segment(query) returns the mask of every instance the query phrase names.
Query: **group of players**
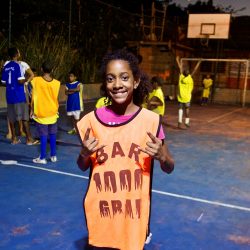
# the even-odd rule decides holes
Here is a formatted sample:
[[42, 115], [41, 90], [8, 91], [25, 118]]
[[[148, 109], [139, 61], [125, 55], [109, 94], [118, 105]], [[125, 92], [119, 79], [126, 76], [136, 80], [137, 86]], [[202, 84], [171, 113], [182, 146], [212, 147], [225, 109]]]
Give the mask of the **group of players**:
[[[17, 48], [9, 48], [9, 54], [10, 60], [5, 62], [2, 72], [2, 83], [6, 84], [7, 115], [8, 119], [8, 129], [7, 138], [11, 139], [11, 144], [17, 144], [21, 142], [16, 133], [15, 124], [18, 120], [19, 135], [26, 135], [26, 145], [34, 145], [42, 142], [40, 160], [34, 159], [35, 163], [46, 163], [46, 155], [44, 151], [47, 136], [52, 134], [51, 143], [52, 150], [51, 155], [51, 159], [55, 159], [55, 142], [53, 143], [57, 129], [56, 123], [58, 116], [58, 99], [60, 82], [57, 83], [57, 89], [53, 83], [55, 79], [52, 77], [53, 65], [49, 65], [49, 69], [43, 69], [43, 76], [34, 79], [34, 72], [26, 62], [20, 60], [21, 55]], [[197, 63], [191, 74], [187, 67], [182, 68], [180, 63], [179, 56], [176, 59], [180, 72], [178, 87], [178, 92], [177, 99], [179, 104], [178, 119], [178, 127], [182, 129], [183, 119], [183, 115], [185, 115], [184, 125], [188, 128], [190, 127], [190, 120], [189, 113], [193, 87], [193, 76], [199, 66], [200, 62]], [[77, 124], [83, 110], [83, 102], [82, 97], [83, 85], [78, 79], [79, 75], [77, 71], [71, 70], [68, 77], [69, 82], [65, 84], [65, 93], [67, 97], [66, 105], [67, 115], [72, 118], [73, 128], [67, 133], [72, 134], [77, 133]], [[143, 102], [141, 106], [153, 111], [162, 116], [165, 114], [165, 98], [161, 87], [162, 79], [155, 76], [150, 80], [152, 89]], [[44, 131], [38, 125], [39, 140], [34, 140], [30, 132], [29, 123], [30, 117], [40, 124], [49, 125], [50, 130]], [[201, 105], [206, 105], [208, 102], [212, 80], [208, 74], [203, 81], [204, 88], [201, 101]], [[48, 101], [48, 105], [44, 105], [43, 99], [44, 94], [42, 90], [34, 86], [37, 79], [45, 80], [45, 85], [48, 93], [53, 90], [51, 95]], [[107, 101], [106, 97], [101, 97], [96, 104], [96, 108], [109, 105], [112, 102]], [[52, 84], [48, 84], [51, 80]], [[33, 89], [33, 95], [31, 94]]]

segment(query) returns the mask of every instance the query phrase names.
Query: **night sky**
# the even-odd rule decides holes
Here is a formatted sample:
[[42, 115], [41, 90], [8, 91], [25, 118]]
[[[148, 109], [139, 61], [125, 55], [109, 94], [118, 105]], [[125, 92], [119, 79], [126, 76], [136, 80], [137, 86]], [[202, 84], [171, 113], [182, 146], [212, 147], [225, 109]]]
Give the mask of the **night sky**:
[[[250, 16], [250, 0], [214, 0], [214, 5], [217, 6], [221, 6], [226, 7], [230, 5], [231, 5], [233, 9], [238, 10], [242, 8], [242, 7], [246, 7], [246, 9], [235, 14], [232, 14], [237, 16], [246, 15]], [[180, 5], [184, 7], [185, 7], [189, 4], [187, 3], [193, 3], [193, 4], [198, 0], [173, 0], [173, 4], [175, 1], [175, 3]], [[208, 2], [206, 1], [204, 0], [204, 2]]]

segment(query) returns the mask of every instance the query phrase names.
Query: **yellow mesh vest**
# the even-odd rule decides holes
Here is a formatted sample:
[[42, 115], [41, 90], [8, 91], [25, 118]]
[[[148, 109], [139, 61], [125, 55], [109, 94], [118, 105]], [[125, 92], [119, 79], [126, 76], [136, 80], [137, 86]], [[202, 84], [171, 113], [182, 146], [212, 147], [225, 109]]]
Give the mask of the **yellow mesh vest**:
[[58, 80], [54, 79], [53, 80], [49, 82], [45, 80], [41, 77], [35, 77], [32, 81], [32, 86], [33, 90], [32, 91], [34, 106], [34, 120], [42, 124], [51, 124], [55, 123], [58, 117], [58, 109], [59, 105], [58, 102], [58, 98], [60, 87], [60, 83]]
[[211, 79], [206, 79], [206, 77], [203, 81], [204, 89], [203, 87], [203, 92], [202, 96], [208, 98], [209, 98], [210, 92], [210, 87], [212, 86], [213, 82], [213, 80]]
[[183, 103], [187, 103], [191, 101], [193, 86], [193, 80], [190, 74], [187, 76], [185, 77], [182, 73], [179, 78], [178, 90], [178, 94], [177, 98], [179, 102]]

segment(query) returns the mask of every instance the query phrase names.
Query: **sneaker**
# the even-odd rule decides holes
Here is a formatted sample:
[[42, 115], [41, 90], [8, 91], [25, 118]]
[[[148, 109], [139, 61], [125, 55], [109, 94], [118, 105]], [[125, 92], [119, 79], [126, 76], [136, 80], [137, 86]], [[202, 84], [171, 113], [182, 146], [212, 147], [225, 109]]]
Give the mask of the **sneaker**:
[[76, 134], [76, 130], [74, 129], [71, 130], [67, 132], [67, 133], [71, 135]]
[[16, 145], [21, 143], [21, 140], [19, 139], [14, 139], [11, 143], [12, 145]]
[[57, 162], [57, 157], [55, 156], [51, 156], [50, 158], [51, 162]]
[[40, 144], [40, 141], [38, 140], [33, 140], [35, 141], [30, 141], [26, 142], [26, 145], [30, 146], [31, 145], [36, 145]]
[[40, 157], [33, 159], [34, 164], [35, 163], [42, 164], [47, 164], [47, 160], [45, 159], [40, 159]]
[[152, 238], [152, 233], [149, 233], [149, 234], [146, 239], [145, 244], [149, 244]]

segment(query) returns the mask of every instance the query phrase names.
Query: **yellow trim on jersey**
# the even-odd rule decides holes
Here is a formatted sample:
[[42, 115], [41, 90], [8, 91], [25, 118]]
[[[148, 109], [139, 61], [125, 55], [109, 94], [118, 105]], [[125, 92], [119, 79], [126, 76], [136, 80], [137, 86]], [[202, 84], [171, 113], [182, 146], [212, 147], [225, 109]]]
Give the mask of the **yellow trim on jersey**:
[[98, 99], [95, 106], [97, 108], [99, 108], [110, 105], [111, 103], [111, 101], [107, 102], [108, 103], [105, 102], [106, 98], [107, 97], [102, 97]]
[[80, 97], [79, 95], [80, 103], [80, 110], [83, 111], [84, 110], [83, 97], [83, 85], [84, 84], [80, 83], [80, 89], [79, 93]]

